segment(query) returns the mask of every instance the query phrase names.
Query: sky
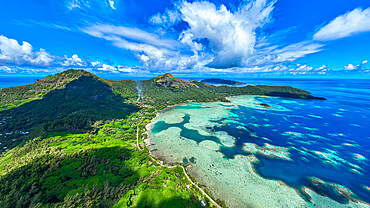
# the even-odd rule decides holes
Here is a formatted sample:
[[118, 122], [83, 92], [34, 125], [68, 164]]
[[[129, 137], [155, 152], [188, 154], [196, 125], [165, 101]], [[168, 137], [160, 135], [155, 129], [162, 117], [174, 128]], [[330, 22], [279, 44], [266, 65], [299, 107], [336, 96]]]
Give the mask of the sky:
[[177, 1], [159, 0], [6, 0], [0, 2], [0, 75], [47, 74], [54, 74], [67, 69], [83, 69], [98, 74], [145, 76], [167, 73], [179, 74], [189, 76], [282, 77], [286, 76], [303, 77], [370, 77], [370, 0], [349, 1], [345, 0], [228, 0], [199, 1], [183, 0]]

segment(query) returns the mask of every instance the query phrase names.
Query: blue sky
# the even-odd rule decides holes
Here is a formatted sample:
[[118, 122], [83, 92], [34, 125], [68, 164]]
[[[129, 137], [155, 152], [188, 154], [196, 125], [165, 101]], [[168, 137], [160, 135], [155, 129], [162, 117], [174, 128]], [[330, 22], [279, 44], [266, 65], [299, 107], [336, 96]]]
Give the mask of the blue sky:
[[116, 0], [13, 0], [0, 2], [0, 74], [51, 74], [71, 68], [80, 68], [97, 73], [145, 76], [169, 72], [174, 74], [228, 76], [296, 76], [359, 77], [369, 76], [370, 44], [370, 1], [366, 0], [349, 1], [345, 0], [268, 0], [232, 1], [220, 0], [216, 1]]

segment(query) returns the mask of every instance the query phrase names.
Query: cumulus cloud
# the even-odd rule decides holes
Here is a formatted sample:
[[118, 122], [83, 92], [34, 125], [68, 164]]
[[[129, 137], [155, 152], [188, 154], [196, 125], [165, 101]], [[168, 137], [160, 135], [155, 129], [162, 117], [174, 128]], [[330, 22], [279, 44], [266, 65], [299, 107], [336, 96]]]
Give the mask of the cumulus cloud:
[[46, 66], [50, 65], [53, 61], [53, 57], [43, 49], [40, 49], [40, 51], [33, 51], [33, 46], [29, 43], [24, 41], [20, 45], [17, 40], [8, 38], [1, 35], [0, 38], [0, 64], [8, 64], [25, 65]]
[[327, 67], [326, 65], [322, 65], [321, 67], [314, 67], [307, 64], [283, 65], [285, 64], [277, 64], [273, 65], [265, 66], [261, 67], [257, 66], [251, 67], [238, 68], [238, 71], [232, 70], [229, 72], [246, 73], [274, 73], [292, 75], [297, 75], [318, 74], [322, 75], [328, 73], [332, 71], [332, 69]]
[[43, 49], [35, 52], [31, 44], [24, 41], [20, 45], [15, 39], [11, 39], [4, 36], [0, 36], [0, 72], [9, 73], [14, 73], [18, 72], [25, 73], [31, 73], [64, 71], [67, 68], [80, 68], [92, 71], [102, 72], [125, 73], [143, 72], [137, 68], [130, 68], [123, 66], [114, 66], [96, 61], [92, 61], [88, 59], [82, 59], [76, 53], [70, 57], [65, 55], [61, 56], [52, 55], [48, 53]]
[[81, 66], [79, 67], [85, 66], [87, 65], [85, 61], [81, 61], [83, 60], [77, 56], [79, 55], [75, 54], [70, 58], [68, 56], [64, 56], [64, 61], [60, 63], [63, 66]]
[[17, 72], [13, 69], [9, 67], [5, 66], [0, 66], [0, 72], [10, 73], [14, 73]]
[[332, 72], [332, 69], [327, 67], [326, 65], [322, 65], [321, 67], [316, 67], [316, 68], [312, 66], [305, 64], [298, 64], [294, 67], [290, 67], [287, 71], [288, 74], [295, 75], [303, 75], [312, 74], [318, 74], [323, 75]]
[[349, 64], [343, 68], [346, 70], [353, 70], [357, 68], [358, 67], [352, 64]]
[[206, 55], [198, 54], [189, 55], [189, 54], [181, 54], [181, 47], [180, 43], [172, 39], [161, 37], [155, 33], [151, 33], [135, 28], [102, 24], [98, 24], [81, 29], [82, 31], [93, 36], [107, 40], [112, 42], [113, 45], [120, 48], [129, 50], [133, 52], [142, 64], [143, 69], [155, 71], [162, 70], [172, 70], [176, 68], [187, 69], [194, 67], [196, 64], [201, 63], [205, 64], [204, 61]]
[[197, 2], [189, 3], [185, 1], [177, 3], [173, 9], [166, 9], [164, 13], [158, 13], [150, 18], [150, 23], [163, 27], [173, 26], [181, 21], [186, 22], [189, 27], [179, 33], [178, 40], [163, 37], [155, 33], [151, 33], [135, 28], [102, 24], [93, 25], [82, 29], [82, 31], [96, 37], [111, 41], [113, 45], [133, 52], [141, 63], [144, 69], [153, 70], [202, 70], [209, 67], [214, 68], [227, 68], [242, 67], [252, 55], [258, 54], [255, 50], [255, 46], [257, 41], [255, 30], [262, 27], [270, 21], [273, 8], [275, 1], [257, 0], [246, 4], [240, 4], [237, 10], [232, 12], [223, 5], [217, 6], [209, 2]]
[[138, 70], [134, 70], [130, 68], [123, 66], [119, 66], [115, 67], [111, 65], [99, 62], [100, 61], [91, 61], [88, 59], [83, 60], [76, 54], [75, 54], [70, 58], [66, 56], [65, 55], [63, 61], [62, 61], [58, 64], [63, 67], [76, 68], [84, 68], [82, 69], [104, 72], [118, 73], [122, 73], [141, 72]]
[[337, 17], [314, 34], [313, 39], [320, 41], [327, 41], [339, 39], [355, 35], [361, 33], [370, 31], [370, 8], [363, 10], [361, 8], [357, 8], [352, 11], [346, 13]]
[[102, 64], [102, 67], [98, 68], [99, 70], [103, 71], [107, 71], [117, 73], [117, 69], [114, 67], [110, 65], [104, 64]]
[[215, 68], [227, 68], [241, 66], [244, 58], [254, 54], [254, 47], [256, 43], [256, 37], [255, 30], [261, 27], [270, 20], [270, 16], [273, 8], [274, 1], [269, 3], [265, 0], [259, 0], [246, 4], [240, 5], [238, 10], [233, 13], [226, 8], [226, 6], [222, 5], [218, 8], [213, 4], [209, 2], [195, 2], [191, 3], [185, 2], [179, 8], [182, 16], [182, 20], [188, 23], [189, 29], [183, 31], [182, 38], [187, 41], [182, 41], [192, 47], [197, 45], [196, 41], [202, 39], [207, 39], [208, 45], [215, 56], [212, 62], [207, 65], [207, 66]]
[[363, 66], [369, 62], [366, 60], [365, 60], [360, 64], [356, 65], [352, 64], [348, 64], [347, 66], [344, 66], [344, 70], [352, 71], [353, 70], [357, 70], [362, 71], [360, 70], [365, 70], [365, 66]]
[[[140, 63], [143, 70], [154, 71], [191, 72], [238, 70], [242, 71], [247, 69], [256, 70], [261, 68], [270, 69], [279, 64], [287, 63], [310, 54], [322, 50], [322, 45], [311, 41], [304, 41], [282, 46], [277, 44], [269, 43], [269, 37], [262, 32], [265, 26], [272, 21], [272, 13], [276, 0], [253, 0], [251, 1], [243, 1], [233, 9], [229, 9], [223, 4], [218, 5], [205, 1], [198, 1], [190, 3], [186, 1], [178, 1], [171, 8], [167, 8], [164, 12], [153, 15], [148, 21], [154, 26], [156, 30], [149, 32], [138, 28], [97, 23], [81, 29], [85, 33], [111, 42], [115, 46], [132, 52]], [[187, 23], [179, 27], [174, 26], [180, 23]], [[66, 58], [66, 62], [72, 61]], [[274, 33], [269, 35], [273, 37]]]
[[[274, 45], [269, 42], [269, 37], [258, 34], [257, 30], [262, 30], [266, 24], [270, 23], [275, 1], [259, 0], [243, 2], [233, 12], [223, 5], [217, 6], [214, 4], [206, 1], [189, 3], [185, 1], [176, 4], [172, 10], [166, 9], [165, 13], [159, 13], [153, 16], [149, 21], [153, 24], [165, 27], [172, 26], [181, 21], [186, 22], [189, 27], [181, 32], [178, 39], [180, 43], [196, 55], [188, 57], [193, 59], [198, 55], [197, 59], [203, 59], [204, 67], [213, 70], [212, 68], [227, 69], [233, 69], [241, 71], [247, 69], [258, 69], [262, 67], [268, 69], [281, 63], [290, 62], [307, 55], [322, 50], [322, 45], [311, 41], [304, 41], [284, 46]], [[186, 59], [186, 56], [181, 56], [182, 59]], [[169, 18], [171, 13], [174, 18]]]

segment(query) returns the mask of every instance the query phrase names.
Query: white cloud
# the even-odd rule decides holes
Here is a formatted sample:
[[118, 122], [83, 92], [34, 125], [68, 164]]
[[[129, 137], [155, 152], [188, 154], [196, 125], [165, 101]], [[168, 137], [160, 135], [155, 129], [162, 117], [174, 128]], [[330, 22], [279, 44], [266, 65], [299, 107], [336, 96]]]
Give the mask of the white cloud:
[[344, 66], [344, 70], [352, 71], [353, 70], [357, 70], [362, 71], [360, 70], [365, 70], [365, 66], [363, 66], [369, 62], [366, 60], [362, 61], [364, 62], [360, 62], [362, 63], [357, 65], [351, 64], [346, 65], [348, 66]]
[[216, 68], [227, 68], [241, 66], [244, 58], [248, 57], [254, 53], [254, 49], [256, 42], [256, 35], [255, 30], [262, 27], [265, 23], [269, 22], [274, 2], [269, 3], [265, 0], [258, 0], [247, 4], [242, 4], [237, 11], [233, 12], [229, 11], [223, 4], [218, 8], [213, 4], [209, 2], [195, 2], [191, 3], [185, 2], [181, 5], [179, 9], [181, 13], [183, 21], [187, 22], [190, 28], [183, 32], [181, 37], [186, 39], [181, 41], [193, 48], [197, 46], [196, 40], [203, 39], [208, 39], [210, 50], [214, 52], [215, 58], [208, 66]]
[[0, 38], [0, 64], [6, 64], [25, 65], [46, 66], [50, 65], [54, 61], [52, 56], [43, 49], [39, 51], [34, 52], [31, 44], [27, 42], [23, 41], [21, 46], [15, 39], [11, 39], [1, 35]]
[[81, 58], [79, 58], [77, 54], [73, 54], [71, 58], [69, 58], [66, 56], [64, 56], [64, 60], [65, 59], [61, 64], [63, 66], [80, 66], [80, 67], [88, 65], [85, 63], [87, 62], [82, 61]]
[[115, 5], [114, 7], [115, 2], [112, 0], [108, 0], [109, 4], [112, 9], [116, 10]]
[[180, 13], [176, 8], [176, 10], [166, 9], [164, 13], [157, 13], [157, 14], [152, 16], [149, 20], [150, 23], [154, 25], [159, 25], [167, 28], [168, 27], [172, 26], [176, 23], [177, 23], [181, 20]]
[[0, 71], [2, 72], [11, 73], [15, 73], [15, 70], [9, 67], [5, 66], [0, 66]]
[[357, 66], [356, 66], [352, 64], [348, 64], [348, 65], [344, 67], [344, 70], [352, 70], [357, 69]]
[[361, 8], [357, 8], [352, 11], [337, 17], [328, 24], [323, 27], [317, 32], [313, 36], [314, 39], [320, 41], [327, 41], [334, 40], [351, 36], [361, 33], [370, 31], [370, 8], [363, 10]]
[[292, 44], [282, 48], [283, 49], [277, 49], [272, 51], [273, 54], [274, 52], [277, 56], [277, 58], [276, 62], [280, 62], [293, 61], [297, 59], [305, 56], [309, 54], [315, 53], [321, 50], [322, 45], [320, 44], [313, 43], [309, 42], [299, 42], [301, 43]]
[[82, 12], [85, 14], [82, 14], [90, 17], [95, 18], [97, 17], [93, 15], [101, 15], [100, 18], [104, 18], [107, 15], [111, 14], [112, 10], [117, 10], [116, 6], [119, 0], [66, 0], [66, 4], [65, 5], [69, 11], [74, 12]]
[[323, 45], [307, 41], [297, 43], [293, 44], [282, 47], [275, 45], [267, 47], [261, 48], [256, 49], [254, 54], [244, 59], [243, 64], [246, 67], [251, 67], [255, 66], [264, 67], [272, 67], [277, 65], [275, 64], [284, 64], [289, 63], [296, 60], [309, 54], [315, 53], [321, 50], [322, 46]]
[[139, 42], [151, 45], [170, 49], [175, 47], [179, 44], [174, 40], [161, 37], [153, 33], [150, 33], [140, 29], [136, 28], [103, 24], [97, 24], [86, 28], [82, 29], [82, 31], [93, 36], [101, 38], [105, 38], [109, 39], [113, 41], [118, 37], [125, 40], [135, 42]]
[[[185, 71], [204, 70], [207, 66], [215, 68], [229, 68], [242, 66], [244, 60], [253, 54], [256, 41], [256, 37], [255, 30], [262, 27], [265, 23], [269, 22], [271, 13], [275, 1], [268, 2], [267, 0], [257, 0], [247, 4], [241, 4], [236, 12], [231, 12], [223, 5], [217, 8], [214, 4], [207, 2], [197, 2], [191, 3], [185, 2], [181, 2], [172, 9], [166, 9], [163, 14], [158, 13], [150, 18], [150, 22], [155, 25], [162, 27], [172, 26], [180, 21], [188, 22], [189, 28], [179, 34], [178, 40], [162, 37], [155, 33], [151, 33], [135, 28], [102, 24], [97, 24], [82, 29], [82, 31], [96, 37], [111, 41], [114, 46], [131, 51], [135, 54], [137, 58], [142, 64], [143, 69], [153, 71], [160, 70]], [[202, 39], [207, 39], [209, 45], [198, 41]]]
[[81, 8], [79, 0], [72, 0], [68, 2], [67, 7], [70, 11], [71, 10], [78, 8]]
[[134, 69], [132, 67], [122, 66], [118, 66], [117, 68], [119, 72], [124, 72], [129, 73], [134, 72]]
[[[130, 73], [139, 69], [147, 71], [198, 72], [281, 72], [285, 71], [297, 74], [314, 73], [326, 73], [331, 70], [326, 65], [317, 68], [306, 65], [302, 65], [295, 67], [288, 67], [292, 62], [313, 53], [323, 50], [324, 45], [314, 40], [325, 40], [323, 35], [333, 31], [332, 26], [345, 22], [349, 24], [357, 18], [360, 23], [364, 23], [362, 16], [367, 13], [369, 9], [364, 10], [358, 9], [341, 16], [345, 20], [334, 20], [315, 34], [313, 40], [303, 40], [299, 42], [287, 44], [280, 43], [284, 38], [279, 37], [295, 28], [289, 28], [282, 32], [278, 31], [274, 34], [269, 34], [264, 32], [266, 25], [272, 22], [272, 13], [276, 0], [258, 0], [244, 1], [235, 8], [229, 9], [223, 5], [216, 6], [215, 4], [205, 1], [197, 1], [190, 3], [185, 0], [176, 2], [172, 9], [168, 8], [162, 13], [156, 14], [149, 18], [149, 22], [155, 27], [154, 33], [137, 28], [97, 23], [81, 29], [85, 33], [111, 42], [115, 46], [133, 52], [141, 66], [129, 67], [109, 67], [102, 64], [93, 62], [87, 63], [83, 66], [98, 69], [102, 71], [126, 72]], [[356, 29], [348, 34], [354, 34], [361, 30]], [[177, 28], [183, 28], [184, 24], [186, 28], [179, 32]], [[65, 62], [72, 61], [73, 58], [66, 58]], [[186, 23], [176, 26], [181, 22]]]
[[179, 42], [186, 48], [193, 52], [194, 56], [180, 56], [179, 58], [184, 59], [188, 58], [202, 60], [203, 66], [199, 68], [199, 62], [196, 66], [200, 69], [208, 68], [208, 70], [213, 70], [211, 68], [230, 69], [241, 71], [248, 69], [256, 70], [262, 67], [269, 69], [280, 63], [290, 62], [307, 55], [321, 50], [323, 45], [308, 41], [304, 41], [282, 47], [278, 45], [272, 45], [268, 41], [269, 37], [262, 36], [256, 31], [263, 29], [264, 26], [271, 21], [271, 15], [276, 1], [260, 0], [255, 0], [248, 3], [241, 3], [238, 8], [232, 11], [227, 9], [224, 5], [218, 7], [212, 3], [203, 1], [190, 3], [183, 1], [175, 5], [173, 10], [168, 9], [162, 14], [158, 13], [149, 20], [152, 24], [164, 27], [172, 26], [180, 21], [178, 18], [168, 18], [169, 14], [175, 14], [190, 26], [179, 34]]
[[172, 39], [165, 38], [161, 37], [154, 33], [150, 33], [139, 29], [120, 26], [98, 24], [82, 29], [82, 31], [93, 36], [107, 40], [112, 42], [113, 45], [120, 48], [129, 50], [133, 52], [141, 63], [143, 69], [153, 71], [162, 70], [164, 71], [169, 70], [190, 68], [199, 63], [207, 64], [199, 58], [204, 56], [197, 54], [191, 55], [181, 54], [180, 43]]
[[121, 71], [117, 69], [119, 68], [118, 67], [114, 67], [110, 65], [102, 63], [98, 61], [93, 61], [95, 62], [90, 61], [89, 59], [83, 60], [76, 54], [75, 54], [70, 58], [64, 55], [64, 61], [58, 63], [63, 67], [76, 68], [82, 68], [90, 70], [95, 70], [100, 71], [117, 73]]
[[98, 68], [98, 70], [105, 71], [113, 72], [114, 73], [118, 73], [116, 68], [112, 66], [106, 64], [102, 64], [102, 67]]
[[93, 62], [88, 59], [82, 60], [76, 53], [70, 57], [66, 56], [68, 55], [60, 56], [51, 55], [43, 49], [39, 51], [34, 52], [31, 44], [27, 42], [22, 42], [21, 46], [16, 40], [8, 38], [4, 36], [0, 36], [0, 72], [10, 73], [14, 73], [18, 72], [23, 73], [36, 73], [45, 72], [45, 73], [61, 71], [65, 70], [67, 68], [80, 68], [91, 71], [97, 71], [119, 73], [123, 73], [140, 72], [140, 69], [132, 70], [134, 69], [123, 66], [118, 66], [116, 67], [96, 61]]

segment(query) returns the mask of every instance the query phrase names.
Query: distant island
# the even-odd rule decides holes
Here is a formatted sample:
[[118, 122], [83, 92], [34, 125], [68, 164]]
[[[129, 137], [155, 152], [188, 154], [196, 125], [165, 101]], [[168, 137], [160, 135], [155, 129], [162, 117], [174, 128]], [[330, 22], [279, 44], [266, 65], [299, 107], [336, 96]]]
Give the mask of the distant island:
[[219, 84], [234, 85], [242, 85], [247, 83], [237, 81], [229, 80], [222, 79], [216, 78], [212, 78], [208, 79], [205, 79], [200, 82], [206, 83]]

